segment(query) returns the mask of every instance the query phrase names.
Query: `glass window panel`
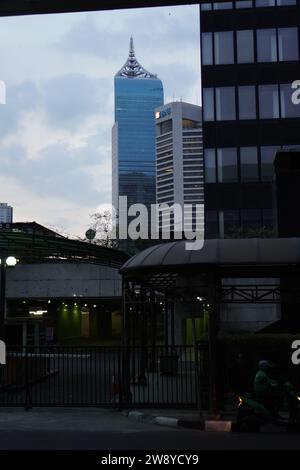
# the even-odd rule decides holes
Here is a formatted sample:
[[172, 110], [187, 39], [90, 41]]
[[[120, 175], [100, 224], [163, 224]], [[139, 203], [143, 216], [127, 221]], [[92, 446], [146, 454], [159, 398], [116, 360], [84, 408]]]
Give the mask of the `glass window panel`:
[[274, 228], [274, 214], [272, 210], [273, 209], [263, 209], [262, 213], [263, 217], [263, 227], [268, 230], [272, 231]]
[[233, 2], [218, 2], [220, 3], [215, 3], [213, 4], [214, 8], [214, 10], [219, 10], [232, 9], [233, 7]]
[[277, 61], [277, 50], [276, 33], [276, 29], [262, 29], [257, 31], [257, 58], [258, 62], [272, 62]]
[[236, 120], [235, 95], [235, 87], [221, 87], [216, 89], [216, 115], [218, 121], [223, 120]]
[[212, 33], [202, 33], [202, 42], [201, 46], [202, 54], [202, 64], [205, 65], [212, 65], [213, 63], [213, 50], [212, 37]]
[[224, 148], [222, 149], [217, 149], [217, 154], [218, 176], [218, 182], [236, 182], [238, 178], [237, 165], [237, 148]]
[[203, 117], [204, 121], [214, 121], [215, 119], [214, 106], [214, 89], [212, 88], [204, 88], [203, 91]]
[[278, 6], [295, 5], [297, 4], [297, 0], [277, 0], [277, 4]]
[[239, 214], [237, 210], [225, 210], [219, 212], [219, 233], [221, 238], [231, 237], [237, 233], [238, 233], [240, 225], [239, 218]]
[[237, 31], [237, 59], [238, 63], [249, 63], [254, 62], [254, 50], [253, 31], [251, 30], [244, 30], [242, 31]]
[[234, 63], [233, 35], [233, 31], [227, 31], [223, 32], [218, 32], [214, 33], [215, 61], [215, 65], [224, 64], [230, 64]]
[[266, 119], [279, 118], [279, 106], [278, 85], [259, 85], [259, 115], [261, 119]]
[[205, 3], [201, 4], [201, 10], [203, 11], [207, 11], [212, 10], [212, 4], [210, 3]]
[[241, 180], [244, 182], [258, 181], [258, 164], [257, 147], [244, 147], [240, 149], [240, 160], [241, 176]]
[[250, 119], [256, 119], [256, 97], [255, 86], [238, 86], [239, 102], [239, 119], [243, 120]]
[[280, 93], [281, 113], [281, 117], [283, 118], [287, 118], [300, 117], [300, 104], [293, 104], [292, 99], [292, 95], [294, 91], [295, 90], [291, 88], [291, 84], [281, 84], [280, 87]]
[[241, 213], [242, 225], [243, 231], [247, 231], [249, 236], [256, 236], [254, 235], [256, 234], [252, 232], [257, 232], [257, 230], [261, 229], [261, 211], [256, 209], [249, 209], [245, 210], [242, 210]]
[[266, 7], [275, 6], [275, 0], [256, 0], [256, 7]]
[[215, 183], [216, 181], [216, 166], [215, 149], [205, 149], [204, 153], [205, 167], [205, 182], [208, 183]]
[[261, 147], [261, 179], [264, 181], [272, 181], [273, 179], [274, 169], [273, 165], [276, 153], [278, 151], [278, 147]]
[[207, 210], [205, 214], [205, 234], [206, 238], [217, 238], [219, 235], [219, 231], [218, 216], [217, 211], [211, 210]]
[[279, 61], [287, 61], [298, 60], [299, 56], [298, 43], [298, 28], [294, 27], [290, 28], [278, 28], [278, 45]]
[[236, 1], [236, 8], [252, 8], [252, 0], [248, 1], [247, 0], [243, 0], [241, 1]]

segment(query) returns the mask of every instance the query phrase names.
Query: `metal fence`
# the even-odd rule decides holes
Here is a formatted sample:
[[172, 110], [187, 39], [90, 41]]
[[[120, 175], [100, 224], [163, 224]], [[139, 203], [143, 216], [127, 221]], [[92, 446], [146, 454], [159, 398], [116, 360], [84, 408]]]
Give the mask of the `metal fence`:
[[196, 407], [201, 394], [201, 406], [205, 408], [207, 404], [208, 388], [206, 351], [196, 351], [192, 346], [160, 347], [151, 348], [143, 347], [126, 348], [120, 347], [73, 347], [54, 346], [50, 347], [8, 347], [6, 365], [0, 366], [0, 406], [23, 406], [27, 408], [34, 406], [111, 406], [120, 408], [129, 406], [142, 407], [177, 407]]

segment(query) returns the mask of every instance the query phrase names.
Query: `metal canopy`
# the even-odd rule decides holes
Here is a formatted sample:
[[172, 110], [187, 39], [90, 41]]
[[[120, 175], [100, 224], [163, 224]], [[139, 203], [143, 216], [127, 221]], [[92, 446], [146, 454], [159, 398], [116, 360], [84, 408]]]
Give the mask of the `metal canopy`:
[[259, 274], [275, 276], [275, 272], [287, 270], [291, 272], [300, 270], [300, 238], [283, 238], [266, 239], [252, 238], [250, 239], [226, 239], [206, 240], [201, 250], [188, 251], [185, 247], [185, 241], [180, 241], [156, 245], [145, 250], [131, 258], [122, 266], [120, 272], [127, 277], [144, 276], [152, 272], [156, 274], [166, 272], [170, 273], [196, 270], [198, 274], [210, 272], [229, 274], [238, 273], [241, 277], [249, 272]]
[[0, 230], [0, 257], [14, 256], [21, 259], [20, 261], [46, 262], [53, 261], [63, 261], [86, 262], [119, 267], [129, 258], [125, 253], [114, 249], [108, 248], [93, 244], [61, 237], [50, 236], [33, 234], [9, 230]]

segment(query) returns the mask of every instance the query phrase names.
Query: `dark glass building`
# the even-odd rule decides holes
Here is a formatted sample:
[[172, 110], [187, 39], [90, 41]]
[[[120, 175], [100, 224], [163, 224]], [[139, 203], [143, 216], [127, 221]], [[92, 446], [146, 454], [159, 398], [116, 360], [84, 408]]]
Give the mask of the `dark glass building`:
[[205, 176], [206, 237], [259, 236], [277, 236], [273, 185], [274, 169], [273, 164], [276, 153], [280, 148], [289, 149], [300, 145], [300, 104], [294, 104], [292, 98], [293, 92], [292, 83], [300, 77], [299, 47], [300, 5], [299, 0], [244, 0], [228, 2], [200, 2], [202, 73], [203, 129]]
[[115, 94], [115, 122], [112, 135], [112, 179], [113, 205], [117, 210], [119, 196], [127, 196], [129, 205], [137, 203], [142, 203], [148, 206], [155, 203], [155, 125], [154, 112], [155, 108], [163, 104], [163, 89], [162, 82], [153, 74], [144, 69], [136, 59], [133, 46], [133, 41], [131, 37], [129, 55], [127, 61], [114, 78]]

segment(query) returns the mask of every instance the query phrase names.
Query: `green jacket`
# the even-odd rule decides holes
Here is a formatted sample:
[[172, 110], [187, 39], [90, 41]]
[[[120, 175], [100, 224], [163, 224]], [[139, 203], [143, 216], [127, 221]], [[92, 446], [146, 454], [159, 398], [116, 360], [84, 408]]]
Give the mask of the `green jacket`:
[[256, 374], [254, 381], [254, 389], [255, 395], [256, 395], [263, 398], [267, 398], [274, 394], [274, 393], [278, 392], [279, 386], [279, 385], [278, 381], [269, 377], [266, 373], [261, 370], [259, 370]]

